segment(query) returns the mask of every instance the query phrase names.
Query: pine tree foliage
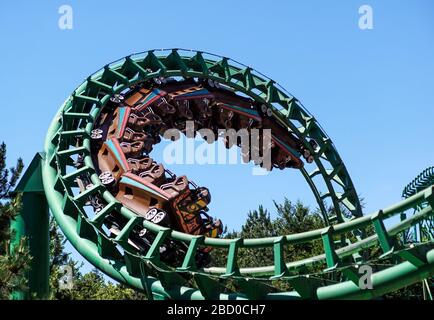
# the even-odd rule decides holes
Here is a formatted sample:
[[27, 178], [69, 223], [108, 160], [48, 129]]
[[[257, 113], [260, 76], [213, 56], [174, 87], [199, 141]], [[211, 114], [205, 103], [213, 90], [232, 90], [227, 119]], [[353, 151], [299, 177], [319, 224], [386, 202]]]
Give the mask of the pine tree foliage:
[[[65, 246], [66, 239], [60, 230], [55, 220], [51, 218], [50, 225], [50, 299], [55, 300], [141, 300], [146, 299], [145, 295], [127, 287], [121, 284], [116, 284], [106, 281], [103, 275], [99, 270], [95, 268], [90, 272], [84, 274], [80, 271], [84, 264], [73, 259], [70, 253], [67, 253]], [[64, 266], [69, 266], [72, 271], [72, 288], [68, 289], [60, 286], [60, 282], [64, 279]]]
[[12, 222], [18, 214], [21, 204], [21, 196], [17, 195], [11, 196], [11, 192], [16, 185], [24, 167], [22, 159], [19, 158], [15, 166], [8, 169], [6, 161], [6, 146], [4, 142], [0, 146], [0, 299], [9, 299], [13, 291], [26, 291], [28, 286], [26, 278], [26, 273], [29, 267], [31, 259], [25, 238], [20, 239], [20, 244], [11, 251], [10, 245], [14, 235], [10, 227]]
[[[319, 209], [311, 210], [300, 201], [293, 203], [286, 198], [283, 203], [279, 204], [275, 203], [275, 212], [273, 219], [269, 211], [261, 206], [256, 210], [250, 211], [247, 215], [246, 220], [242, 226], [240, 231], [234, 231], [225, 233], [223, 238], [258, 238], [292, 234], [304, 232], [325, 227]], [[241, 248], [238, 250], [237, 261], [239, 267], [257, 267], [274, 265], [272, 248], [250, 249]], [[321, 239], [317, 240], [295, 245], [286, 245], [284, 251], [285, 261], [296, 261], [323, 254], [323, 245]], [[421, 282], [389, 294], [384, 295], [382, 299], [422, 299], [423, 295]], [[225, 267], [227, 262], [227, 250], [217, 249], [211, 252], [213, 260], [213, 266], [221, 267]], [[368, 260], [378, 257], [382, 253], [378, 246], [365, 251]], [[319, 265], [307, 267], [304, 271], [308, 273], [319, 274], [323, 272], [324, 266]], [[284, 281], [273, 281], [272, 285], [281, 290], [294, 290]], [[365, 230], [368, 236], [374, 234], [374, 228], [370, 227]], [[427, 279], [432, 292], [434, 292], [433, 279]], [[237, 290], [235, 285], [228, 283], [229, 290]], [[356, 241], [353, 235], [347, 234], [348, 238], [353, 242]], [[330, 208], [329, 211], [334, 210]]]

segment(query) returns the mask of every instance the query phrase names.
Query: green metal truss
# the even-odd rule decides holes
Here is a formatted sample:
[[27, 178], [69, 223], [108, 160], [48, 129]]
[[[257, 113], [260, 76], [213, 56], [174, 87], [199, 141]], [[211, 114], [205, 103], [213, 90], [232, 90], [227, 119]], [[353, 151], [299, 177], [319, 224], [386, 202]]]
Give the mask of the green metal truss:
[[[409, 241], [413, 242], [426, 241], [424, 240], [434, 241], [434, 218], [430, 218], [423, 221], [404, 234], [403, 240], [408, 242]], [[434, 167], [429, 167], [424, 170], [412, 181], [405, 187], [402, 193], [402, 197], [405, 199], [410, 197], [413, 195], [429, 186], [434, 184]], [[413, 209], [415, 212], [426, 207], [429, 203], [423, 202]], [[404, 211], [401, 215], [401, 219], [405, 219], [407, 216]]]
[[427, 168], [421, 172], [418, 176], [405, 187], [402, 193], [402, 198], [407, 198], [428, 187], [429, 186], [434, 184], [434, 166]]
[[[434, 203], [433, 186], [428, 187], [396, 205], [369, 216], [363, 216], [357, 194], [347, 171], [331, 140], [317, 122], [296, 99], [273, 81], [252, 69], [227, 58], [201, 52], [172, 49], [158, 51], [154, 50], [129, 56], [107, 65], [86, 79], [66, 100], [50, 125], [45, 142], [46, 156], [42, 174], [45, 192], [49, 207], [67, 238], [84, 257], [109, 276], [130, 286], [148, 293], [151, 298], [194, 299], [332, 299], [340, 298], [361, 299], [373, 298], [429, 277], [434, 273], [434, 250], [432, 241], [408, 247], [397, 242], [397, 236], [412, 226], [432, 216]], [[257, 239], [219, 239], [188, 235], [145, 221], [124, 206], [101, 184], [91, 159], [90, 134], [95, 120], [103, 107], [113, 94], [120, 93], [130, 86], [157, 76], [174, 76], [208, 78], [216, 80], [269, 105], [278, 121], [299, 138], [314, 156], [317, 168], [311, 173], [301, 170], [315, 196], [324, 217], [326, 228], [297, 234]], [[357, 265], [352, 258], [362, 259], [364, 250], [377, 246], [382, 252], [380, 259], [393, 259], [396, 263], [386, 268], [377, 270], [372, 277], [373, 289], [363, 290], [358, 286]], [[237, 260], [239, 248], [257, 248], [272, 247], [274, 254], [274, 265], [239, 269]], [[168, 238], [185, 243], [189, 246], [182, 264], [176, 268], [165, 265], [159, 258], [159, 247]], [[196, 268], [194, 257], [198, 246], [212, 246], [216, 250], [227, 250], [226, 266], [201, 269]], [[324, 251], [321, 255], [298, 261], [285, 262], [284, 253], [289, 246], [315, 241], [322, 241]], [[130, 231], [138, 223], [157, 236], [149, 250], [144, 256], [135, 251], [127, 242]], [[104, 218], [114, 211], [129, 220], [116, 238], [109, 238], [103, 227]], [[413, 215], [386, 229], [383, 221], [423, 202], [428, 204]], [[84, 205], [90, 195], [99, 195], [105, 200], [105, 207], [95, 215], [88, 213]], [[76, 177], [84, 173], [90, 174], [93, 186], [81, 193], [77, 190]], [[357, 237], [354, 243], [342, 240], [372, 226], [374, 234], [362, 238]], [[285, 281], [293, 288], [286, 292], [275, 292], [272, 281]], [[73, 165], [73, 158], [79, 154], [84, 155], [84, 167], [77, 170]], [[310, 274], [306, 271], [309, 266], [323, 266], [323, 271], [318, 274]], [[235, 284], [239, 291], [231, 292], [224, 288], [227, 283]], [[311, 137], [320, 145], [314, 151], [308, 142]], [[326, 206], [333, 207], [331, 216]], [[321, 278], [330, 274], [334, 276]]]
[[[412, 243], [434, 241], [434, 215], [429, 218], [423, 220], [417, 224], [403, 232], [402, 237], [403, 243]], [[409, 198], [422, 190], [434, 184], [434, 166], [425, 169], [418, 175], [403, 189], [402, 196], [405, 199]], [[433, 300], [431, 289], [427, 278], [422, 281], [422, 284], [424, 300]], [[415, 207], [411, 208], [412, 214], [416, 213], [429, 205], [426, 201], [417, 204]], [[405, 220], [408, 214], [404, 211], [401, 215], [401, 220]]]

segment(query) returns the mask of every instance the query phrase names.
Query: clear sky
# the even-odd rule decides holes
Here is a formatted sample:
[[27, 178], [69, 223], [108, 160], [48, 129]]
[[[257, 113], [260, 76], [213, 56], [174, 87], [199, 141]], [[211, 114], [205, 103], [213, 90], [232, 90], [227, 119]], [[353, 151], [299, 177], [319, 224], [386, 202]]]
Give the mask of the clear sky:
[[[107, 63], [132, 53], [154, 48], [176, 47], [198, 49], [227, 56], [251, 66], [278, 82], [299, 99], [316, 118], [333, 140], [351, 175], [358, 192], [365, 200], [367, 213], [399, 201], [403, 186], [423, 169], [433, 164], [434, 112], [434, 1], [394, 1], [379, 0], [305, 1], [132, 1], [15, 1], [0, 1], [1, 68], [0, 73], [1, 120], [0, 139], [7, 143], [10, 162], [21, 155], [27, 165], [36, 152], [42, 150], [45, 133], [52, 118], [65, 98], [89, 75]], [[308, 188], [300, 174], [294, 170], [276, 171], [265, 177], [252, 176], [249, 166], [219, 166], [171, 167], [176, 173], [184, 173], [198, 184], [208, 186], [212, 194], [211, 214], [220, 217], [230, 229], [239, 228], [248, 211], [262, 204], [272, 209], [272, 200], [282, 201], [285, 196], [292, 200], [300, 199], [314, 208], [315, 204]], [[58, 27], [59, 7], [65, 4], [73, 8], [73, 30], [62, 30]], [[359, 7], [366, 4], [373, 8], [373, 29], [363, 30], [359, 28]]]

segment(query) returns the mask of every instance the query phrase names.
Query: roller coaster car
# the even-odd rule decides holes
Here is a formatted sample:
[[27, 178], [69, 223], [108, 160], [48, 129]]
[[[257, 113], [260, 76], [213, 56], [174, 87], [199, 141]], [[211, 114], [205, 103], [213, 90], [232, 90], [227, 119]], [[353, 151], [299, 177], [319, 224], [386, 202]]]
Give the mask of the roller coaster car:
[[131, 92], [130, 93], [124, 101], [124, 104], [128, 106], [133, 108], [142, 103], [147, 95], [151, 92], [151, 90], [146, 88], [140, 88], [137, 90], [136, 88], [132, 88]]
[[167, 90], [169, 98], [174, 101], [185, 100], [194, 100], [207, 98], [208, 99], [213, 99], [214, 95], [205, 88], [199, 85], [193, 84], [189, 84], [181, 83], [176, 85], [176, 90], [170, 91], [165, 88]]
[[130, 170], [130, 166], [125, 156], [121, 145], [117, 138], [113, 138], [104, 142], [98, 153], [97, 159], [98, 167], [100, 171], [100, 178], [103, 184], [107, 185], [111, 185], [116, 182], [120, 180], [121, 176], [126, 172]]
[[118, 107], [113, 113], [113, 115], [111, 121], [109, 121], [109, 127], [107, 133], [107, 139], [109, 139], [113, 137], [120, 138], [123, 136], [128, 124], [131, 112], [131, 108], [127, 107]]
[[130, 173], [125, 173], [119, 181], [119, 191], [116, 198], [124, 204], [128, 208], [142, 216], [146, 219], [155, 223], [171, 227], [182, 232], [197, 235], [205, 235], [211, 237], [218, 237], [222, 231], [222, 225], [220, 220], [215, 221], [206, 214], [207, 206], [210, 201], [210, 195], [208, 189], [203, 187], [199, 188], [193, 183], [188, 181], [185, 176], [177, 177], [173, 175], [168, 179], [169, 182], [162, 184], [158, 187], [156, 182], [146, 178], [141, 173], [139, 177]]
[[194, 189], [189, 189], [174, 200], [172, 206], [175, 212], [179, 227], [186, 233], [197, 235], [205, 235], [209, 237], [218, 237], [222, 232], [222, 225], [219, 219], [215, 221], [205, 212], [208, 210], [207, 206], [211, 199], [211, 197], [208, 189], [204, 187], [198, 187], [194, 185]]
[[148, 180], [142, 178], [134, 174], [126, 172], [119, 181], [119, 190], [116, 196], [116, 198], [120, 201], [127, 207], [138, 214], [146, 218], [146, 215], [149, 210], [153, 208], [159, 209], [163, 209], [167, 208], [167, 204], [170, 196], [158, 187], [154, 185]]
[[211, 99], [207, 98], [201, 98], [203, 99], [198, 99], [194, 100], [193, 107], [195, 113], [199, 115], [198, 116], [199, 120], [203, 120], [210, 119], [212, 116], [212, 108]]
[[187, 81], [179, 82], [164, 86], [164, 89], [167, 94], [168, 101], [175, 106], [178, 111], [178, 116], [191, 120], [194, 118], [193, 111], [200, 115], [199, 118], [204, 119], [211, 117], [212, 113], [209, 107], [209, 102], [215, 97], [206, 89], [199, 85], [194, 81], [189, 80]]
[[192, 120], [193, 118], [193, 114], [190, 108], [190, 104], [189, 100], [176, 100], [175, 103], [176, 106], [178, 111], [178, 117], [182, 117], [187, 119], [188, 120]]
[[128, 120], [128, 125], [134, 130], [139, 131], [143, 131], [147, 128], [160, 126], [162, 124], [162, 120], [159, 116], [154, 113], [150, 111], [146, 111], [148, 112], [138, 114], [134, 113], [131, 113]]
[[146, 156], [140, 159], [131, 158], [127, 159], [130, 169], [132, 173], [137, 175], [142, 172], [150, 169], [154, 162], [153, 159], [148, 156]]
[[104, 142], [98, 153], [97, 160], [98, 166], [100, 173], [100, 178], [103, 184], [109, 186], [116, 184], [121, 178], [124, 173], [129, 172], [137, 174], [142, 178], [152, 183], [162, 183], [164, 180], [164, 168], [162, 165], [158, 165], [150, 158], [146, 156], [137, 159], [137, 156], [147, 147], [143, 141], [136, 141], [131, 143], [125, 142], [120, 143], [117, 138], [112, 138]]
[[230, 124], [237, 130], [241, 129], [260, 128], [262, 124], [262, 118], [256, 109], [251, 99], [239, 96], [228, 90], [223, 90], [212, 90], [211, 92], [214, 96], [217, 102], [217, 106], [220, 111], [220, 124], [226, 127]]
[[[136, 85], [122, 95], [116, 95], [104, 106], [91, 135], [92, 156], [101, 181], [122, 205], [149, 221], [178, 231], [197, 236], [219, 237], [223, 230], [222, 221], [214, 219], [207, 214], [211, 198], [208, 188], [199, 187], [184, 176], [176, 176], [148, 156], [154, 145], [159, 142], [164, 131], [169, 128], [176, 128], [185, 132], [186, 120], [194, 120], [198, 128], [209, 128], [220, 138], [219, 128], [247, 129], [249, 131], [259, 128], [272, 130], [270, 140], [265, 139], [266, 131], [258, 132], [256, 143], [251, 143], [247, 148], [242, 144], [242, 136], [233, 139], [226, 136], [225, 144], [229, 149], [233, 145], [242, 146], [243, 161], [252, 161], [268, 170], [277, 167], [281, 169], [291, 167], [300, 169], [303, 165], [302, 156], [309, 162], [313, 161], [312, 149], [315, 153], [319, 145], [313, 140], [309, 141], [310, 145], [304, 146], [298, 138], [281, 125], [273, 115], [272, 107], [265, 104], [259, 104], [252, 99], [212, 80], [200, 80], [188, 79], [181, 81], [158, 78]], [[183, 258], [188, 248], [184, 243], [168, 239], [160, 246], [160, 253], [163, 260], [169, 263]], [[128, 242], [143, 251], [148, 250], [157, 235], [138, 225], [133, 228]], [[113, 215], [110, 220], [104, 222], [113, 234], [122, 230], [127, 222], [120, 215]], [[205, 266], [210, 258], [209, 252], [212, 248], [200, 246], [195, 257], [197, 265]], [[94, 197], [89, 199], [89, 205], [93, 206], [96, 212], [103, 208], [103, 198]], [[82, 179], [80, 190], [93, 186], [88, 176]], [[259, 160], [271, 156], [271, 163]], [[77, 161], [77, 166], [81, 166], [83, 161]], [[253, 160], [253, 155], [259, 156]]]
[[166, 92], [157, 88], [150, 89], [142, 88], [137, 92], [133, 93], [125, 102], [126, 105], [132, 107], [135, 112], [140, 112], [145, 111], [148, 107], [157, 102], [162, 100], [167, 94]]
[[281, 169], [288, 167], [296, 168], [298, 169], [302, 168], [304, 164], [300, 157], [303, 152], [302, 145], [301, 141], [296, 137], [290, 133], [283, 127], [267, 118], [263, 118], [263, 128], [267, 128], [271, 130], [271, 136], [273, 149], [272, 152], [272, 161], [275, 166]]

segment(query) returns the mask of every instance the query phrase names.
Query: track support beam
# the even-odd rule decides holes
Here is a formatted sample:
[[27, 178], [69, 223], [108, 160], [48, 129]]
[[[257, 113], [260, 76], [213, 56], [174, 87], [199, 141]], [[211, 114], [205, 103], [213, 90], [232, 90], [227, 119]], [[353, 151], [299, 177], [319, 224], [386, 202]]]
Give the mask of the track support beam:
[[11, 225], [12, 230], [14, 230], [15, 235], [11, 243], [11, 253], [15, 247], [19, 246], [22, 237], [26, 237], [32, 259], [30, 265], [30, 270], [27, 275], [29, 290], [28, 292], [14, 292], [11, 298], [17, 300], [27, 299], [31, 298], [46, 299], [49, 293], [49, 210], [42, 183], [42, 167], [45, 156], [43, 153], [37, 153], [30, 164], [16, 188], [14, 193], [22, 193], [22, 206], [20, 212]]

